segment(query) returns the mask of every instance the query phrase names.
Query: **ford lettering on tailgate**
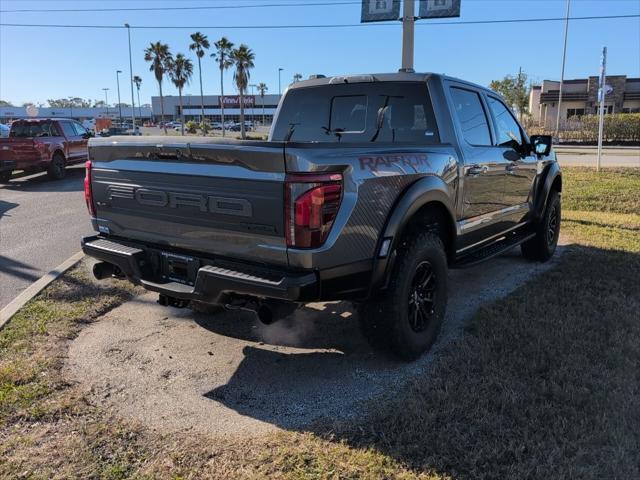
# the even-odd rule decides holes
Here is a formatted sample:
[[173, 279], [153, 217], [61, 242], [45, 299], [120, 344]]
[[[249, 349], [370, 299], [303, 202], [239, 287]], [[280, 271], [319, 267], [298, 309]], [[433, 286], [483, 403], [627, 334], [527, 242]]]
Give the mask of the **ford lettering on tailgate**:
[[157, 207], [166, 207], [170, 208], [189, 207], [196, 208], [202, 212], [207, 212], [217, 214], [247, 217], [252, 217], [252, 206], [250, 202], [245, 199], [222, 197], [197, 193], [173, 192], [153, 189], [110, 185], [107, 189], [109, 201], [113, 201], [116, 198], [124, 198], [133, 199], [141, 205]]

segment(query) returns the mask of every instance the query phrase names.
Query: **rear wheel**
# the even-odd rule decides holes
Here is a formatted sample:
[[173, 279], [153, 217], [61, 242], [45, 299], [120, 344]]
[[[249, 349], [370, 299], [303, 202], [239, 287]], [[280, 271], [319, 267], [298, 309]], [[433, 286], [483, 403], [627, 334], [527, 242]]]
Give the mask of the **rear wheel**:
[[388, 288], [374, 301], [361, 305], [359, 312], [359, 321], [364, 334], [375, 348], [386, 350], [405, 360], [413, 360], [429, 349], [437, 337], [445, 314], [447, 301], [447, 262], [444, 247], [439, 237], [434, 232], [424, 232], [416, 235], [405, 243], [399, 251]]
[[561, 205], [560, 196], [557, 191], [552, 190], [549, 194], [545, 211], [542, 218], [535, 226], [536, 236], [521, 245], [521, 250], [524, 257], [531, 260], [542, 261], [546, 261], [552, 257], [557, 246], [560, 231], [561, 213]]
[[8, 170], [9, 171], [4, 171], [0, 172], [0, 183], [8, 183], [10, 180], [12, 175], [12, 171]]
[[64, 178], [66, 173], [65, 166], [65, 161], [64, 157], [60, 154], [55, 154], [53, 157], [51, 162], [47, 170], [47, 173], [50, 178], [56, 180]]

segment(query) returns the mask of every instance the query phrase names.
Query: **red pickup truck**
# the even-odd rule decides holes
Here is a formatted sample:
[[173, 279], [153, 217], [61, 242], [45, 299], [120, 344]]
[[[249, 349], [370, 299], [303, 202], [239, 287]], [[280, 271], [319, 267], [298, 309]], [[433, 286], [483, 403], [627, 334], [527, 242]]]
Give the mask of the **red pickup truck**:
[[0, 182], [5, 183], [9, 181], [14, 170], [37, 171], [46, 170], [51, 179], [62, 179], [65, 175], [65, 166], [86, 161], [88, 157], [87, 148], [87, 142], [91, 134], [79, 123], [70, 119], [44, 119], [40, 118], [19, 120], [12, 123], [8, 138], [0, 138]]

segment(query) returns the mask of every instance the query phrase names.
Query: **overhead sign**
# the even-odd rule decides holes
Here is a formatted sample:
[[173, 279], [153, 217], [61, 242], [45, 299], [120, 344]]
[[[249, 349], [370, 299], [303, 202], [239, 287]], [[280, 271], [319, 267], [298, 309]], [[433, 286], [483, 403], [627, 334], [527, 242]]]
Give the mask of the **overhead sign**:
[[[240, 108], [240, 96], [220, 96], [219, 99], [220, 106], [228, 107], [233, 108]], [[255, 96], [249, 95], [245, 95], [243, 98], [244, 107], [253, 107], [255, 104]]]
[[39, 108], [33, 105], [30, 105], [26, 107], [26, 112], [27, 116], [32, 117], [37, 117], [39, 112]]
[[400, 17], [400, 0], [362, 0], [361, 21], [362, 23], [371, 22], [393, 20], [398, 20]]
[[419, 11], [419, 18], [437, 18], [460, 17], [461, 0], [420, 0]]

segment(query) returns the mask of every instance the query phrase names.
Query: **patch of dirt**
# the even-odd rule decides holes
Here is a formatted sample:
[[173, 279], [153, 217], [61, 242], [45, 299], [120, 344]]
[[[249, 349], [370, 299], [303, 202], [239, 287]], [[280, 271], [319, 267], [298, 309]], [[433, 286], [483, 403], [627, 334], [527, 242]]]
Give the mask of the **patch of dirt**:
[[88, 393], [92, 403], [112, 408], [117, 414], [140, 421], [154, 429], [166, 432], [193, 431], [210, 434], [252, 436], [280, 429], [305, 430], [321, 419], [344, 420], [362, 415], [368, 401], [393, 397], [400, 387], [422, 373], [442, 347], [460, 334], [465, 323], [480, 306], [507, 295], [530, 279], [556, 265], [562, 249], [546, 264], [531, 263], [520, 257], [519, 249], [473, 268], [450, 271], [448, 311], [439, 340], [429, 353], [414, 363], [407, 364], [374, 354], [359, 332], [355, 309], [347, 302], [310, 304], [281, 321], [269, 326], [262, 325], [248, 312], [227, 312], [211, 315], [159, 306], [156, 302], [157, 294], [147, 293], [109, 312], [102, 319], [82, 330], [70, 346], [65, 375]]

